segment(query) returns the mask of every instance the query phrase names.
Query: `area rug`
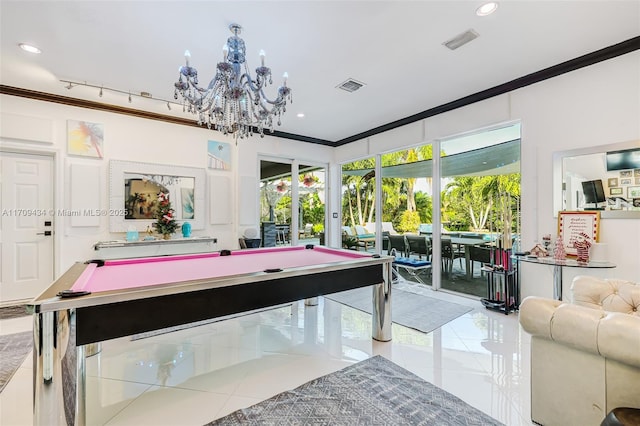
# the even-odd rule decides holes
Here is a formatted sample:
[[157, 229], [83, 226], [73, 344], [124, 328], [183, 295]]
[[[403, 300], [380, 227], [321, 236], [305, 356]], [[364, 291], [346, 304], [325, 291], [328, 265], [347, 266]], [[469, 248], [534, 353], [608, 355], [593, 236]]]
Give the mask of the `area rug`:
[[424, 380], [381, 356], [376, 356], [311, 381], [293, 390], [284, 392], [248, 408], [238, 410], [206, 425], [329, 425], [333, 426], [372, 425], [501, 425], [501, 423], [453, 395]]
[[26, 357], [33, 348], [33, 333], [29, 331], [0, 336], [0, 355], [1, 359], [0, 366], [0, 393], [5, 387], [20, 366], [24, 361]]
[[29, 315], [26, 310], [26, 305], [18, 305], [16, 306], [10, 306], [0, 307], [0, 320], [16, 318], [25, 316]]
[[[398, 289], [394, 287], [391, 294], [391, 310], [392, 322], [427, 333], [436, 329], [473, 309], [470, 307]], [[354, 308], [372, 314], [372, 290], [370, 286], [327, 295], [325, 297]]]

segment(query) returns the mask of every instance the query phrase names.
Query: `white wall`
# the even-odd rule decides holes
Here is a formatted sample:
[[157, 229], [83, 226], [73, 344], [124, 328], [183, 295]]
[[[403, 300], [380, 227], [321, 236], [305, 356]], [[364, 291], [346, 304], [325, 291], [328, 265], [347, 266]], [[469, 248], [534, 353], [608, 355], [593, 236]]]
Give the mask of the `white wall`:
[[[471, 105], [426, 119], [358, 142], [337, 148], [335, 154], [336, 162], [342, 163], [373, 155], [377, 152], [394, 150], [440, 138], [444, 138], [520, 119], [522, 127], [521, 162], [522, 184], [522, 231], [524, 248], [531, 246], [545, 234], [557, 234], [557, 220], [553, 211], [552, 162], [553, 152], [630, 141], [640, 141], [640, 51], [622, 56]], [[592, 271], [580, 269], [583, 273], [620, 278], [640, 282], [640, 220], [628, 219], [604, 219], [601, 223], [601, 241], [608, 244], [609, 260], [617, 264], [617, 269]], [[551, 281], [547, 277], [543, 279], [530, 268], [523, 276], [522, 294], [550, 295]]]
[[[190, 127], [134, 117], [3, 95], [0, 99], [0, 148], [36, 152], [55, 152], [56, 181], [55, 186], [56, 209], [70, 209], [70, 175], [71, 165], [77, 164], [94, 166], [100, 169], [99, 182], [90, 190], [99, 192], [99, 205], [91, 208], [100, 209], [109, 209], [109, 160], [121, 160], [168, 165], [185, 166], [206, 169], [205, 229], [192, 231], [194, 236], [210, 236], [218, 238], [217, 249], [238, 248], [238, 238], [243, 230], [237, 225], [240, 199], [238, 195], [239, 177], [249, 177], [254, 180], [252, 200], [258, 205], [258, 169], [257, 154], [264, 153], [292, 158], [308, 159], [330, 163], [333, 149], [300, 142], [270, 137], [239, 140], [237, 147], [233, 139], [224, 137], [221, 133], [202, 128]], [[70, 217], [58, 217], [54, 220], [56, 256], [55, 263], [55, 275], [59, 276], [76, 261], [83, 261], [94, 257], [92, 246], [97, 241], [124, 239], [124, 233], [110, 233], [108, 217], [101, 217], [98, 226], [80, 227], [71, 226]], [[67, 123], [70, 119], [104, 124], [104, 160], [70, 156], [66, 153]], [[221, 225], [210, 225], [209, 182], [211, 176], [223, 176], [228, 178], [231, 186], [230, 198], [232, 223]], [[231, 143], [232, 150], [232, 171], [207, 169], [207, 140]], [[259, 221], [257, 208], [252, 225], [257, 228]], [[220, 203], [229, 204], [225, 199]]]

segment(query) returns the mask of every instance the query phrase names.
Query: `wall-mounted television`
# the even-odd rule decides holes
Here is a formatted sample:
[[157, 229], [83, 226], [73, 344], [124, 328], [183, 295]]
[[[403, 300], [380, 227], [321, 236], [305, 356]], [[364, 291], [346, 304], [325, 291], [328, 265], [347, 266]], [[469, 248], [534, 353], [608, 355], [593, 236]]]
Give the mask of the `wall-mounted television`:
[[606, 157], [607, 171], [612, 171], [619, 170], [640, 168], [640, 148], [634, 148], [636, 149], [631, 149], [616, 151], [607, 152]]
[[602, 180], [593, 180], [591, 181], [583, 181], [582, 185], [584, 197], [584, 202], [588, 204], [595, 204], [606, 201], [606, 199], [603, 187]]

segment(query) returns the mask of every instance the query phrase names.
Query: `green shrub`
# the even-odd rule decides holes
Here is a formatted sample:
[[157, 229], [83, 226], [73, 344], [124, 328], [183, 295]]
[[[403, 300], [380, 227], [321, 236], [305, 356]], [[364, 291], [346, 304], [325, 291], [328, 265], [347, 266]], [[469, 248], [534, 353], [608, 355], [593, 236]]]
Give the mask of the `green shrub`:
[[314, 235], [316, 235], [324, 231], [324, 224], [322, 223], [318, 223], [320, 224], [314, 224], [312, 228], [313, 230]]
[[347, 249], [356, 248], [356, 250], [358, 246], [358, 242], [357, 238], [350, 236], [343, 232], [342, 237], [342, 247]]
[[404, 211], [401, 218], [400, 222], [397, 227], [398, 232], [404, 233], [407, 232], [417, 232], [420, 224], [420, 216], [418, 212], [414, 211]]

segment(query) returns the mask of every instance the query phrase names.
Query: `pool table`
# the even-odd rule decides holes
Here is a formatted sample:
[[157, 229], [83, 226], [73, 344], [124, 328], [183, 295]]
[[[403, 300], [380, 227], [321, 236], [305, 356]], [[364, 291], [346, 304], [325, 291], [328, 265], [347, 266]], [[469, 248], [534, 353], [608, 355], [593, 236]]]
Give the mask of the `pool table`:
[[244, 312], [360, 287], [372, 286], [372, 338], [381, 341], [391, 341], [391, 305], [392, 257], [367, 254], [346, 250], [308, 245], [293, 247], [283, 247], [171, 256], [107, 260], [99, 259], [75, 264], [29, 305], [34, 315], [34, 424], [84, 424], [85, 370], [86, 345], [128, 335]]

